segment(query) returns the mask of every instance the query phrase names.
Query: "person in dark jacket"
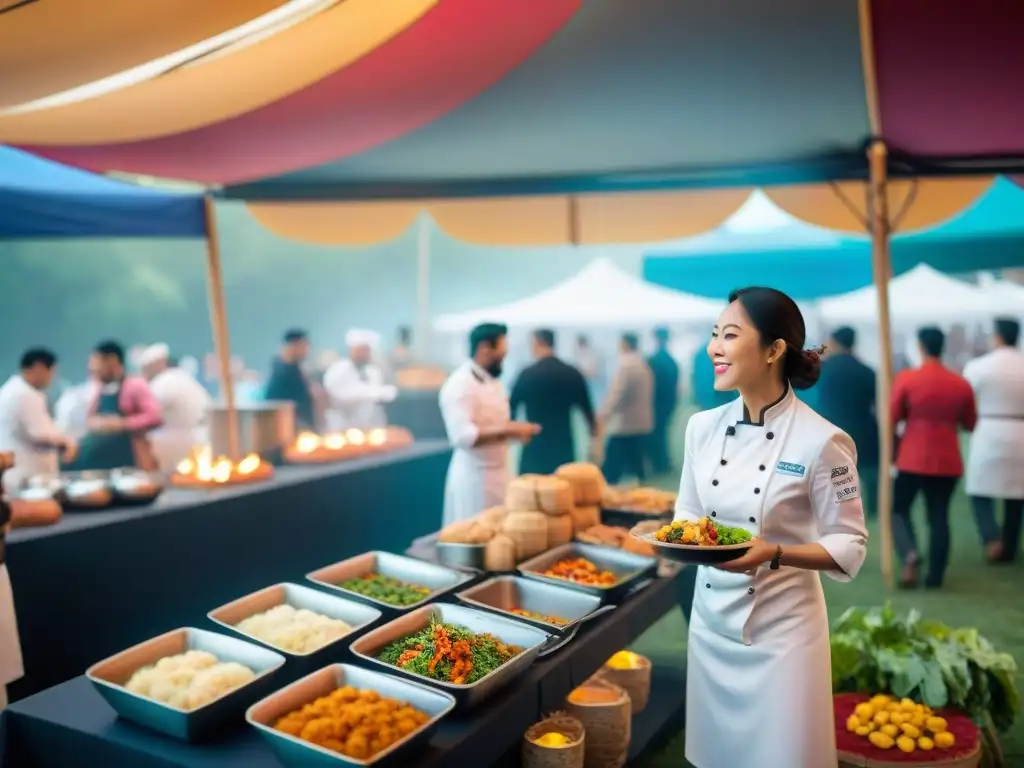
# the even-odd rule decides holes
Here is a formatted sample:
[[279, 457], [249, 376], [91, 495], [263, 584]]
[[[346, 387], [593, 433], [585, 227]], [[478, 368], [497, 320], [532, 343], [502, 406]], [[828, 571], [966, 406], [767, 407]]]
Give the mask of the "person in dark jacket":
[[586, 419], [596, 446], [596, 421], [587, 383], [581, 371], [554, 355], [555, 338], [554, 331], [544, 329], [533, 332], [531, 343], [535, 362], [521, 371], [514, 384], [509, 400], [513, 421], [520, 407], [525, 407], [527, 421], [539, 425], [542, 430], [521, 450], [520, 474], [551, 474], [561, 465], [575, 460], [575, 449], [571, 421], [572, 410], [578, 408]]
[[875, 408], [876, 392], [876, 375], [873, 369], [860, 360], [854, 353], [856, 335], [853, 328], [842, 327], [835, 330], [827, 347], [827, 355], [822, 363], [819, 381], [811, 391], [811, 403], [820, 415], [847, 433], [854, 441], [857, 451], [857, 465], [862, 485], [862, 498], [866, 514], [874, 515], [879, 474], [879, 435]]
[[310, 384], [301, 366], [308, 356], [310, 351], [309, 335], [303, 330], [294, 329], [287, 332], [284, 337], [284, 343], [279, 354], [273, 361], [270, 375], [265, 388], [264, 399], [268, 401], [289, 401], [295, 403], [295, 419], [297, 429], [316, 430], [316, 420], [314, 402]]
[[648, 438], [648, 457], [652, 471], [656, 474], [663, 474], [671, 469], [669, 439], [671, 424], [678, 406], [680, 377], [679, 366], [668, 350], [670, 335], [668, 328], [658, 328], [653, 332], [657, 350], [648, 360], [654, 383], [653, 428]]

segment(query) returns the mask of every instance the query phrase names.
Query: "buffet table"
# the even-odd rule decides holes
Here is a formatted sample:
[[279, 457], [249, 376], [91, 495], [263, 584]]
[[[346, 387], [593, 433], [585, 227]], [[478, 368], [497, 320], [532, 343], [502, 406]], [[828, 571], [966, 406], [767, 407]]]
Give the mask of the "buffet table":
[[70, 514], [51, 528], [15, 531], [7, 540], [6, 560], [12, 579], [27, 677], [11, 686], [12, 700], [80, 675], [91, 663], [170, 629], [203, 622], [208, 611], [232, 599], [281, 581], [303, 582], [306, 572], [369, 550], [391, 548], [436, 529], [442, 516], [444, 478], [451, 451], [443, 441], [423, 441], [387, 454], [330, 465], [281, 467], [269, 482], [212, 490], [169, 489], [150, 507]]
[[[244, 725], [211, 745], [191, 746], [146, 731], [119, 719], [83, 676], [8, 707], [3, 714], [4, 755], [11, 767], [28, 768], [99, 766], [106, 768], [168, 768], [173, 765], [194, 768], [279, 768], [279, 764], [257, 733]], [[610, 613], [585, 626], [569, 645], [547, 658], [537, 661], [526, 673], [479, 708], [445, 719], [429, 745], [416, 756], [416, 768], [459, 768], [495, 765], [515, 758], [524, 731], [544, 714], [560, 708], [569, 692], [596, 671], [615, 652], [627, 646], [677, 604], [678, 573], [655, 580]], [[632, 750], [634, 755], [667, 724], [676, 723], [686, 695], [681, 660], [654, 660], [655, 677], [649, 707], [636, 718]], [[203, 623], [194, 615], [191, 622]]]

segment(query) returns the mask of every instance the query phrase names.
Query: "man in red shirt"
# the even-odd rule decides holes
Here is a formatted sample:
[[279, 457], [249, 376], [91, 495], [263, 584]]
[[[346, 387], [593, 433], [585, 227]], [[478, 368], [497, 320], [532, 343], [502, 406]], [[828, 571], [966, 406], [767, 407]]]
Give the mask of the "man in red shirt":
[[905, 427], [896, 449], [896, 476], [893, 497], [893, 531], [896, 547], [903, 564], [901, 586], [909, 587], [917, 586], [919, 557], [916, 538], [910, 515], [912, 504], [919, 491], [924, 494], [929, 531], [928, 570], [925, 585], [931, 588], [940, 588], [949, 557], [949, 505], [958, 480], [963, 473], [963, 463], [960, 451], [959, 429], [973, 431], [977, 416], [972, 388], [966, 380], [943, 365], [941, 361], [945, 339], [943, 332], [934, 326], [919, 330], [918, 338], [923, 360], [919, 368], [903, 371], [895, 379], [892, 393], [891, 412], [893, 427], [902, 422]]

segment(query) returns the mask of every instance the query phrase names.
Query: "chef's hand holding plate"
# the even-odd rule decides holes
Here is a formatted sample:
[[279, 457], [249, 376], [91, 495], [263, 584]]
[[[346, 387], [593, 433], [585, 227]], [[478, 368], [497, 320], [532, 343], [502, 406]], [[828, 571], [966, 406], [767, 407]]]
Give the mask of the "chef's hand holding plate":
[[751, 547], [739, 558], [725, 562], [715, 564], [716, 568], [731, 572], [746, 572], [751, 574], [755, 572], [757, 568], [773, 559], [778, 546], [755, 537], [751, 542]]

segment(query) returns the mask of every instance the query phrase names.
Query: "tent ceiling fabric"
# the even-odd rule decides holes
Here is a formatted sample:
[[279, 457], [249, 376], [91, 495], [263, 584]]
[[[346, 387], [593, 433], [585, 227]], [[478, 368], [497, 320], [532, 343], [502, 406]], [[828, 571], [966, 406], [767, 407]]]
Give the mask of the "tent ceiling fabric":
[[[980, 177], [907, 180], [892, 180], [888, 186], [889, 209], [895, 225], [895, 231], [905, 232], [934, 226], [954, 217], [988, 191], [994, 181], [992, 176]], [[799, 219], [824, 228], [851, 233], [865, 234], [867, 217], [867, 184], [860, 182], [839, 182], [833, 185], [799, 185], [765, 188], [764, 193], [779, 207]]]
[[413, 25], [351, 65], [305, 89], [248, 114], [182, 134], [134, 143], [72, 147], [27, 147], [32, 151], [59, 161], [99, 171], [115, 170], [138, 174], [213, 183], [237, 182], [272, 175], [362, 152], [425, 125], [479, 95], [533, 54], [576, 12], [583, 0], [443, 0]]
[[914, 155], [946, 158], [973, 155], [996, 155], [1024, 157], [1024, 104], [1021, 81], [1024, 65], [1024, 4], [1013, 0], [976, 0], [972, 2], [931, 2], [927, 0], [886, 0], [872, 3], [872, 23], [882, 128], [885, 138], [895, 148]]
[[253, 35], [256, 40], [229, 53], [217, 53], [148, 80], [89, 99], [47, 109], [0, 116], [0, 142], [11, 144], [100, 144], [133, 141], [178, 134], [236, 117], [273, 103], [319, 81], [364, 56], [422, 17], [438, 0], [344, 0], [270, 36]]
[[180, 50], [239, 26], [284, 4], [286, 0], [137, 0], [131, 3], [120, 0], [46, 0], [20, 5], [10, 0], [0, 0], [0, 108], [28, 102], [102, 79]]
[[266, 229], [283, 238], [316, 245], [335, 245], [362, 246], [382, 243], [402, 236], [414, 223], [422, 208], [414, 203], [373, 202], [342, 204], [328, 202], [320, 203], [314, 202], [299, 204], [273, 204], [249, 203], [247, 207], [251, 215]]

